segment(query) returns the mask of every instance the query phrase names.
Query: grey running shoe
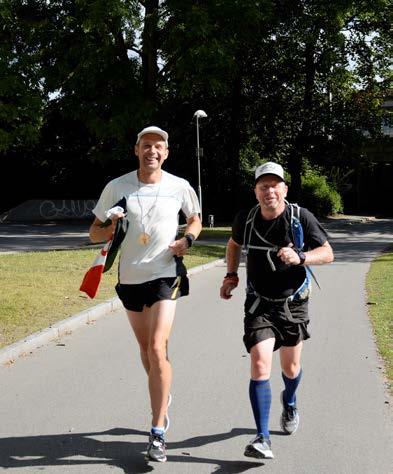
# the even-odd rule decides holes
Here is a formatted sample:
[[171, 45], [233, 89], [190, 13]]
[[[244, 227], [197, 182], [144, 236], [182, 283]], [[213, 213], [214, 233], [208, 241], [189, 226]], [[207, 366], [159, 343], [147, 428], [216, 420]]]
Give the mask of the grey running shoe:
[[166, 449], [165, 441], [162, 437], [157, 435], [151, 434], [149, 438], [149, 443], [147, 449], [147, 453], [145, 459], [148, 461], [164, 462], [167, 460], [166, 453], [165, 449]]
[[254, 439], [249, 442], [245, 449], [244, 454], [245, 456], [250, 457], [261, 459], [273, 459], [274, 457], [271, 448], [271, 442], [269, 439], [265, 439], [262, 435], [257, 435]]
[[284, 390], [281, 393], [281, 401], [283, 408], [280, 421], [281, 427], [286, 434], [292, 434], [298, 429], [299, 423], [299, 416], [296, 404], [292, 405], [288, 405], [284, 400], [283, 396]]
[[168, 413], [168, 409], [170, 406], [172, 402], [172, 396], [173, 395], [169, 394], [168, 399], [167, 409], [167, 413], [165, 414], [164, 423], [164, 432], [166, 433], [169, 428], [170, 424], [170, 421]]

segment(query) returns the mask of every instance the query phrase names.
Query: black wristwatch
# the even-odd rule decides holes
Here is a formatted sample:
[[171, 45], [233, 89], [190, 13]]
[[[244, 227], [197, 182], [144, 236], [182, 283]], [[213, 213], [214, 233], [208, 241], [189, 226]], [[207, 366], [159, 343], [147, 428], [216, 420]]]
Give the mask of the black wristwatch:
[[305, 253], [304, 252], [300, 250], [296, 250], [297, 255], [298, 254], [300, 261], [299, 265], [303, 265], [305, 263], [306, 257]]
[[186, 234], [185, 233], [184, 237], [187, 241], [189, 249], [192, 246], [193, 242], [195, 239], [194, 235], [190, 233]]

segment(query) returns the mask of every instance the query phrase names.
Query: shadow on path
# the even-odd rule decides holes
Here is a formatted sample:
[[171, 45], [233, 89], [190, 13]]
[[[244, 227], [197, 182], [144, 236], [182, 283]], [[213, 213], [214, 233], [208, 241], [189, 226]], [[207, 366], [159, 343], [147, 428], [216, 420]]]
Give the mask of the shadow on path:
[[372, 261], [377, 254], [393, 246], [393, 240], [365, 240], [363, 239], [355, 242], [350, 239], [349, 240], [337, 242], [334, 238], [329, 240], [334, 252], [335, 262], [348, 262], [352, 263], [356, 262], [359, 263]]
[[[0, 438], [0, 467], [7, 469], [26, 467], [64, 466], [91, 465], [92, 467], [99, 464], [121, 468], [126, 474], [146, 473], [154, 470], [154, 464], [147, 464], [144, 459], [147, 441], [148, 432], [131, 429], [115, 428], [108, 431], [51, 435], [18, 437]], [[238, 436], [255, 434], [255, 430], [242, 428], [234, 428], [229, 432], [196, 437], [177, 442], [170, 442], [167, 452], [168, 463], [206, 464], [213, 465], [211, 473], [240, 474], [253, 468], [265, 466], [262, 462], [245, 460], [233, 461], [192, 456], [188, 450], [229, 439]], [[101, 441], [93, 438], [104, 436], [128, 436], [135, 435], [143, 437], [143, 441], [138, 442], [122, 441]], [[183, 449], [182, 455], [170, 453], [175, 449]], [[272, 432], [273, 435], [282, 435], [282, 432]]]
[[335, 218], [322, 221], [323, 226], [327, 231], [329, 235], [329, 240], [335, 253], [335, 262], [368, 262], [373, 259], [375, 255], [387, 249], [393, 245], [393, 219], [362, 219], [352, 220], [347, 218], [339, 219]]

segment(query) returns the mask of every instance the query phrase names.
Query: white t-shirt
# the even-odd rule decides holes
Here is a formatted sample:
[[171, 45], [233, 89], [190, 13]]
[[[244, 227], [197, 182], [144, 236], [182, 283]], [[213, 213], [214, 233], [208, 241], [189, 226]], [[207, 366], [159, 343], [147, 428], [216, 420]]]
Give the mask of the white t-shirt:
[[[178, 226], [178, 217], [180, 209], [189, 218], [199, 213], [200, 209], [198, 199], [194, 190], [186, 180], [175, 176], [162, 170], [161, 182], [154, 184], [146, 184], [139, 181], [135, 170], [109, 182], [104, 189], [93, 211], [96, 217], [103, 222], [106, 220], [106, 212], [125, 197], [127, 202], [127, 219], [129, 223], [128, 232], [121, 246], [121, 251], [119, 267], [119, 279], [121, 284], [136, 284], [164, 277], [176, 277], [176, 263], [172, 252], [168, 247], [176, 238]], [[142, 245], [139, 240], [140, 236], [144, 232], [151, 236], [147, 245]]]

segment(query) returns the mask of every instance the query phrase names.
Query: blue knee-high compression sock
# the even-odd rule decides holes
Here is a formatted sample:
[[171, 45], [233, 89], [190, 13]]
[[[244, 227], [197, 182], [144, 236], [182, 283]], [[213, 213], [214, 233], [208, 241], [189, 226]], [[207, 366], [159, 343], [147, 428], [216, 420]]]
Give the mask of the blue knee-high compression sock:
[[300, 369], [299, 373], [296, 377], [292, 379], [287, 377], [284, 373], [282, 373], [282, 377], [285, 385], [285, 389], [283, 394], [283, 398], [285, 402], [289, 405], [294, 405], [296, 402], [296, 390], [299, 384], [302, 377], [302, 369]]
[[249, 395], [253, 413], [258, 433], [263, 435], [265, 438], [269, 438], [269, 420], [271, 401], [271, 392], [270, 379], [261, 381], [250, 380], [249, 389]]

